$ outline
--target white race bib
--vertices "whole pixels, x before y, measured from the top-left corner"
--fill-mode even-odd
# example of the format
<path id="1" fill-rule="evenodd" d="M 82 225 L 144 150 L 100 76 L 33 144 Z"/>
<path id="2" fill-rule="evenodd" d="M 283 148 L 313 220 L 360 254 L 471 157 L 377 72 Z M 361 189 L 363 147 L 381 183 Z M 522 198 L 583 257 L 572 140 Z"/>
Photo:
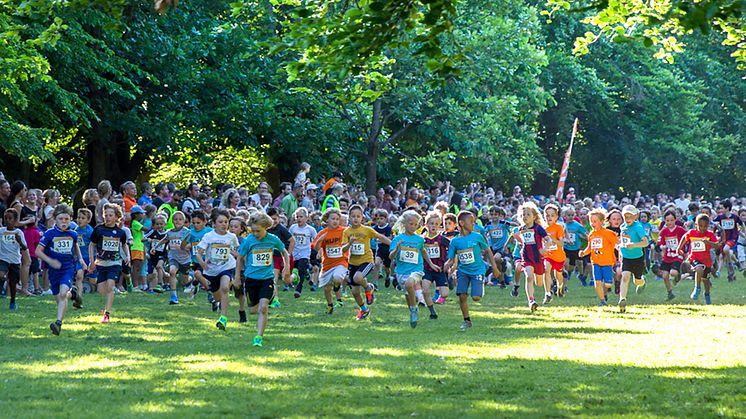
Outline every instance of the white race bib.
<path id="1" fill-rule="evenodd" d="M 695 252 L 706 252 L 706 245 L 704 241 L 700 239 L 701 240 L 693 240 L 691 241 L 692 251 Z"/>
<path id="2" fill-rule="evenodd" d="M 419 252 L 416 248 L 408 247 L 401 247 L 399 254 L 399 259 L 401 262 L 415 264 L 419 264 Z"/>
<path id="3" fill-rule="evenodd" d="M 350 246 L 350 251 L 351 255 L 360 256 L 365 254 L 365 248 L 363 244 L 361 243 L 352 243 Z"/>
<path id="4" fill-rule="evenodd" d="M 622 236 L 620 237 L 621 241 L 621 247 L 625 248 L 631 243 L 631 239 L 630 238 L 625 236 Z"/>
<path id="5" fill-rule="evenodd" d="M 591 245 L 591 249 L 595 250 L 599 250 L 603 248 L 603 238 L 597 237 L 599 238 L 592 238 L 590 243 Z"/>
<path id="6" fill-rule="evenodd" d="M 210 250 L 210 261 L 214 264 L 218 265 L 226 263 L 229 259 L 230 251 L 230 246 L 225 244 L 212 244 Z"/>
<path id="7" fill-rule="evenodd" d="M 7 244 L 11 244 L 16 243 L 16 237 L 15 233 L 4 233 L 2 238 L 3 242 Z"/>
<path id="8" fill-rule="evenodd" d="M 68 237 L 57 237 L 53 239 L 52 248 L 53 251 L 59 254 L 72 255 L 74 242 L 72 238 Z"/>
<path id="9" fill-rule="evenodd" d="M 576 233 L 572 232 L 567 232 L 565 238 L 565 242 L 569 244 L 574 244 L 576 239 Z"/>
<path id="10" fill-rule="evenodd" d="M 494 229 L 496 230 L 492 230 L 490 234 L 492 239 L 495 240 L 499 240 L 503 238 L 503 234 L 504 234 L 503 230 L 499 229 Z"/>
<path id="11" fill-rule="evenodd" d="M 657 224 L 653 224 L 652 227 L 652 231 L 655 233 L 659 232 L 659 226 Z"/>
<path id="12" fill-rule="evenodd" d="M 425 245 L 425 248 L 429 258 L 432 260 L 435 259 L 439 259 L 441 256 L 440 246 L 436 244 L 434 245 Z"/>
<path id="13" fill-rule="evenodd" d="M 553 240 L 551 240 L 551 235 L 547 245 L 546 246 L 546 250 L 551 251 L 557 250 L 558 247 L 557 246 L 555 241 Z"/>
<path id="14" fill-rule="evenodd" d="M 530 231 L 525 231 L 521 233 L 521 235 L 523 239 L 525 245 L 532 245 L 536 244 L 535 237 L 535 232 L 532 230 L 528 230 Z"/>
<path id="15" fill-rule="evenodd" d="M 294 235 L 296 246 L 302 247 L 306 245 L 308 243 L 308 239 L 306 235 L 301 234 L 297 234 L 295 235 Z"/>
<path id="16" fill-rule="evenodd" d="M 474 249 L 468 249 L 464 250 L 457 251 L 459 264 L 463 264 L 466 265 L 475 263 L 475 256 L 473 250 Z"/>
<path id="17" fill-rule="evenodd" d="M 182 240 L 178 238 L 173 238 L 175 239 L 171 239 L 169 243 L 169 246 L 171 250 L 179 250 L 181 246 Z"/>
<path id="18" fill-rule="evenodd" d="M 343 256 L 342 247 L 338 246 L 334 246 L 336 247 L 327 247 L 326 250 L 326 257 L 331 258 L 340 258 Z"/>
<path id="19" fill-rule="evenodd" d="M 273 261 L 273 254 L 272 250 L 268 249 L 256 249 L 252 251 L 252 267 L 266 267 L 272 265 Z"/>
<path id="20" fill-rule="evenodd" d="M 721 223 L 721 227 L 725 230 L 731 230 L 735 228 L 735 223 L 733 219 L 724 219 L 719 223 Z"/>
<path id="21" fill-rule="evenodd" d="M 120 239 L 115 237 L 104 237 L 102 241 L 102 245 L 101 246 L 103 251 L 112 252 L 120 252 Z"/>
<path id="22" fill-rule="evenodd" d="M 84 239 L 82 235 L 79 235 L 78 237 L 77 244 L 80 249 L 84 248 Z"/>
<path id="23" fill-rule="evenodd" d="M 669 237 L 671 238 L 666 238 L 665 243 L 668 250 L 673 250 L 675 251 L 678 247 L 679 243 L 677 238 L 675 237 Z"/>

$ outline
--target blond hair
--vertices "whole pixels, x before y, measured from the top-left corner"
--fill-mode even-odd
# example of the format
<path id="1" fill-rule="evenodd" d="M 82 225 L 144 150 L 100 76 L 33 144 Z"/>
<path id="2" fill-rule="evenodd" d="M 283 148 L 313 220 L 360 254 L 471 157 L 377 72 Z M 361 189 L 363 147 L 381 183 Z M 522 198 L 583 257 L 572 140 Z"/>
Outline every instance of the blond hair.
<path id="1" fill-rule="evenodd" d="M 534 217 L 534 223 L 539 225 L 543 227 L 547 225 L 546 224 L 542 215 L 535 203 L 531 201 L 526 201 L 518 207 L 517 212 L 518 216 L 518 220 L 521 226 L 525 225 L 521 215 L 523 211 L 527 209 L 533 213 Z"/>
<path id="2" fill-rule="evenodd" d="M 271 228 L 274 223 L 271 217 L 265 213 L 261 212 L 257 212 L 252 214 L 248 222 L 248 226 L 252 226 L 256 225 L 262 228 L 267 229 Z"/>
<path id="3" fill-rule="evenodd" d="M 418 225 L 422 218 L 419 213 L 413 210 L 404 211 L 398 219 L 392 229 L 398 232 L 402 233 L 406 231 L 405 224 L 409 222 L 413 218 L 418 220 Z"/>

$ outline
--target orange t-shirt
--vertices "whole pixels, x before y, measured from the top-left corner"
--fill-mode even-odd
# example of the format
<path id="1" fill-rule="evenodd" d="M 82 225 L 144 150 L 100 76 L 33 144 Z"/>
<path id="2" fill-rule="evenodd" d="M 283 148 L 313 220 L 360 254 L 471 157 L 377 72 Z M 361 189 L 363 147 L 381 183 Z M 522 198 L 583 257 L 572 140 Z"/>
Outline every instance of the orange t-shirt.
<path id="1" fill-rule="evenodd" d="M 605 228 L 602 228 L 598 230 L 592 230 L 588 237 L 588 244 L 585 250 L 583 250 L 583 254 L 590 254 L 592 264 L 602 266 L 613 266 L 616 262 L 614 251 L 616 245 L 618 241 L 618 237 L 615 232 Z"/>
<path id="2" fill-rule="evenodd" d="M 333 184 L 337 182 L 335 178 L 330 178 L 325 184 L 322 189 L 322 193 L 325 195 L 327 191 Z"/>
<path id="3" fill-rule="evenodd" d="M 561 262 L 565 261 L 566 257 L 563 247 L 552 242 L 548 245 L 544 247 L 547 251 L 544 256 L 544 257 L 552 260 L 556 262 Z M 545 230 L 549 236 L 560 241 L 562 244 L 564 241 L 565 231 L 563 226 L 558 223 L 552 225 L 545 228 Z"/>
<path id="4" fill-rule="evenodd" d="M 321 236 L 326 235 L 320 245 L 319 251 L 322 256 L 322 271 L 325 272 L 337 266 L 343 266 L 346 268 L 348 265 L 348 253 L 342 251 L 343 243 L 343 235 L 346 228 L 340 226 L 335 229 L 326 228 L 319 232 L 316 239 L 313 242 L 311 246 L 315 248 L 318 241 Z"/>

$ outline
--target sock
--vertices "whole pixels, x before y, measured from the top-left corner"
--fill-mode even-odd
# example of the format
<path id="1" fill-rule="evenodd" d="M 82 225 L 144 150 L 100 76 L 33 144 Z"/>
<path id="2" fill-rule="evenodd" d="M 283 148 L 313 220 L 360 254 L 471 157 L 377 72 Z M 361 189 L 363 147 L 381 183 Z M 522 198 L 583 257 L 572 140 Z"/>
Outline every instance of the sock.
<path id="1" fill-rule="evenodd" d="M 328 307 L 333 307 L 333 303 L 328 303 Z"/>
<path id="2" fill-rule="evenodd" d="M 469 322 L 471 321 L 470 316 L 466 316 L 465 318 L 464 316 L 464 321 L 469 321 Z"/>
<path id="3" fill-rule="evenodd" d="M 428 308 L 431 314 L 436 314 L 435 310 L 433 305 L 429 305 Z"/>
<path id="4" fill-rule="evenodd" d="M 76 287 L 72 287 L 71 290 L 71 296 L 73 299 L 77 299 L 77 293 L 78 295 Z"/>
<path id="5" fill-rule="evenodd" d="M 367 309 L 366 304 L 361 304 L 363 305 L 360 305 L 361 310 L 363 311 L 367 311 Z"/>
<path id="6" fill-rule="evenodd" d="M 56 322 L 56 324 L 61 326 L 62 325 L 62 321 L 58 319 L 59 320 L 56 320 L 55 324 Z"/>
<path id="7" fill-rule="evenodd" d="M 418 301 L 422 301 L 424 299 L 424 295 L 422 290 L 415 290 L 416 298 Z"/>
<path id="8" fill-rule="evenodd" d="M 195 279 L 196 280 L 193 280 L 191 284 L 196 287 L 199 283 L 199 281 Z"/>
<path id="9" fill-rule="evenodd" d="M 414 307 L 410 307 L 410 311 L 413 312 L 417 311 L 417 307 L 416 306 Z"/>
<path id="10" fill-rule="evenodd" d="M 109 311 L 105 311 L 105 313 L 107 316 L 111 314 L 110 313 Z"/>
<path id="11" fill-rule="evenodd" d="M 342 299 L 337 299 L 338 302 L 342 302 Z"/>

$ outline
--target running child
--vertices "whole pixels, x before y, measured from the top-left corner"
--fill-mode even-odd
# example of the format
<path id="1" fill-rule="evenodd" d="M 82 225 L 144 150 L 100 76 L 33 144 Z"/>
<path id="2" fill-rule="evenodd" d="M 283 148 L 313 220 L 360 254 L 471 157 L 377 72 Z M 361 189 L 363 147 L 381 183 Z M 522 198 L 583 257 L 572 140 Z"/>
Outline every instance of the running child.
<path id="1" fill-rule="evenodd" d="M 97 272 L 97 292 L 105 297 L 105 307 L 102 313 L 101 323 L 110 323 L 110 313 L 114 298 L 114 287 L 122 272 L 122 265 L 130 265 L 130 249 L 127 243 L 127 236 L 124 230 L 120 227 L 123 216 L 121 208 L 118 204 L 106 203 L 103 208 L 104 223 L 95 227 L 90 239 L 89 252 L 89 260 L 96 262 L 88 266 L 88 273 Z"/>
<path id="2" fill-rule="evenodd" d="M 167 259 L 168 257 L 169 282 L 171 290 L 170 305 L 175 305 L 179 304 L 177 292 L 177 286 L 178 282 L 183 284 L 188 283 L 191 258 L 189 251 L 182 249 L 182 241 L 189 231 L 185 226 L 186 216 L 183 212 L 178 211 L 173 214 L 172 220 L 174 227 L 166 232 L 166 236 L 161 240 L 168 246 Z M 178 281 L 179 274 L 182 281 Z"/>
<path id="3" fill-rule="evenodd" d="M 386 245 L 391 243 L 389 239 L 383 235 L 376 232 L 373 228 L 362 225 L 364 214 L 363 207 L 354 204 L 349 210 L 349 218 L 350 226 L 345 229 L 343 235 L 343 244 L 348 246 L 350 255 L 348 264 L 349 270 L 348 280 L 351 287 L 353 296 L 360 309 L 357 315 L 356 320 L 364 320 L 370 313 L 369 305 L 373 304 L 374 298 L 374 286 L 365 279 L 374 267 L 374 258 L 370 246 L 371 240 L 376 240 L 380 243 Z M 362 297 L 361 288 L 365 293 L 365 302 Z"/>
<path id="4" fill-rule="evenodd" d="M 619 302 L 619 309 L 621 313 L 626 312 L 626 298 L 629 286 L 630 278 L 633 278 L 636 288 L 636 293 L 639 294 L 645 289 L 646 283 L 643 275 L 646 269 L 645 260 L 643 249 L 649 245 L 647 233 L 638 219 L 639 210 L 634 205 L 626 205 L 622 211 L 625 222 L 621 225 L 620 244 L 620 252 L 622 256 L 622 273 Z"/>
<path id="5" fill-rule="evenodd" d="M 705 214 L 699 214 L 696 218 L 696 229 L 690 230 L 683 236 L 679 244 L 678 251 L 679 255 L 684 255 L 684 248 L 689 243 L 689 248 L 687 259 L 695 273 L 694 289 L 690 296 L 691 300 L 697 300 L 701 290 L 703 284 L 706 304 L 711 304 L 711 299 L 710 292 L 712 284 L 708 277 L 712 270 L 713 262 L 711 251 L 719 249 L 723 243 L 719 242 L 715 234 L 709 230 L 710 222 L 709 216 Z"/>
<path id="6" fill-rule="evenodd" d="M 548 278 L 551 282 L 551 275 L 553 272 L 556 279 L 557 290 L 556 292 L 559 297 L 564 297 L 566 290 L 566 286 L 564 274 L 564 268 L 566 257 L 563 246 L 565 239 L 565 231 L 564 226 L 558 223 L 560 215 L 559 208 L 556 204 L 549 204 L 545 206 L 544 213 L 545 219 L 547 224 L 546 231 L 550 240 L 547 241 L 545 257 L 546 267 L 551 271 L 546 274 Z"/>
<path id="7" fill-rule="evenodd" d="M 575 219 L 575 211 L 572 207 L 568 207 L 564 212 L 565 228 L 565 237 L 563 246 L 566 256 L 567 283 L 570 282 L 577 265 L 579 272 L 578 277 L 583 287 L 587 286 L 587 282 L 583 274 L 584 268 L 582 258 L 578 257 L 582 240 L 587 239 L 587 229 Z"/>
<path id="8" fill-rule="evenodd" d="M 236 272 L 236 276 L 234 277 L 234 282 L 230 287 L 233 289 L 235 298 L 239 301 L 239 323 L 243 323 L 247 322 L 246 309 L 246 299 L 245 290 L 242 282 L 239 277 L 241 273 L 240 268 Z M 247 236 L 248 232 L 248 227 L 243 218 L 236 216 L 231 219 L 229 223 L 229 231 L 238 237 L 239 248 Z M 239 286 L 235 286 L 237 282 Z M 235 280 L 238 276 L 238 281 Z"/>
<path id="9" fill-rule="evenodd" d="M 199 263 L 196 256 L 198 245 L 204 236 L 214 230 L 210 227 L 206 227 L 208 219 L 206 214 L 201 210 L 194 210 L 191 215 L 191 226 L 182 239 L 181 244 L 181 250 L 191 251 L 192 265 L 192 269 L 194 277 L 193 286 L 189 299 L 193 299 L 198 292 L 200 285 L 209 290 L 209 285 L 203 274 L 202 267 Z M 216 312 L 216 305 L 213 306 Z"/>
<path id="10" fill-rule="evenodd" d="M 48 268 L 48 276 L 50 283 L 50 288 L 57 301 L 57 319 L 49 325 L 54 336 L 60 334 L 64 317 L 67 309 L 67 298 L 72 298 L 81 305 L 79 293 L 71 286 L 75 276 L 76 261 L 85 269 L 87 267 L 77 244 L 78 236 L 76 232 L 70 229 L 73 212 L 72 208 L 64 204 L 57 204 L 52 214 L 55 224 L 51 229 L 46 230 L 36 250 L 37 257 L 46 263 Z"/>
<path id="11" fill-rule="evenodd" d="M 721 227 L 723 233 L 722 262 L 726 265 L 728 272 L 728 281 L 731 282 L 736 279 L 735 268 L 735 256 L 733 252 L 736 248 L 739 235 L 739 228 L 743 229 L 744 223 L 737 215 L 732 212 L 732 202 L 728 199 L 724 199 L 717 208 L 718 214 L 713 221 Z"/>
<path id="12" fill-rule="evenodd" d="M 168 261 L 168 257 L 165 240 L 167 236 L 165 228 L 167 220 L 164 214 L 158 214 L 153 219 L 153 228 L 144 235 L 143 240 L 150 244 L 149 257 L 147 261 L 147 270 L 150 292 L 163 293 L 161 286 L 164 282 L 166 264 Z"/>
<path id="13" fill-rule="evenodd" d="M 281 272 L 288 272 L 288 274 L 282 277 L 284 285 L 282 290 L 287 292 L 292 284 L 292 279 L 289 272 L 293 269 L 293 257 L 289 258 L 290 264 L 288 271 L 284 269 L 283 260 L 279 252 L 275 252 L 273 257 L 275 274 L 275 286 L 274 290 L 275 294 L 270 306 L 272 308 L 281 308 L 278 296 L 279 277 Z M 267 231 L 277 237 L 283 242 L 290 255 L 294 252 L 295 240 L 286 227 L 281 222 L 279 212 L 277 208 L 268 208 L 266 214 L 272 218 L 274 225 Z"/>
<path id="14" fill-rule="evenodd" d="M 83 284 L 84 278 L 94 278 L 96 277 L 87 273 L 87 268 L 92 262 L 89 258 L 89 252 L 90 238 L 94 229 L 90 224 L 93 214 L 88 208 L 79 208 L 77 215 L 77 227 L 75 230 L 78 235 L 77 245 L 83 258 L 84 264 L 76 263 L 76 275 L 75 284 L 72 288 L 79 298 L 73 300 L 73 306 L 77 309 L 82 309 L 82 295 L 84 291 Z"/>
<path id="15" fill-rule="evenodd" d="M 294 267 L 298 272 L 298 283 L 295 288 L 294 297 L 299 299 L 303 289 L 303 285 L 306 280 L 310 281 L 312 269 L 311 264 L 311 252 L 312 254 L 311 244 L 317 235 L 317 230 L 308 223 L 309 216 L 307 208 L 301 207 L 294 212 L 293 217 L 296 223 L 291 226 L 289 230 L 295 241 L 295 246 L 293 250 Z"/>
<path id="16" fill-rule="evenodd" d="M 203 270 L 204 278 L 209 282 L 209 289 L 213 294 L 215 301 L 213 305 L 213 311 L 220 309 L 221 314 L 215 326 L 221 330 L 225 330 L 227 325 L 227 313 L 229 301 L 229 287 L 235 273 L 238 242 L 237 237 L 228 231 L 230 214 L 226 209 L 219 208 L 212 211 L 211 219 L 214 230 L 204 235 L 198 244 L 196 258 Z"/>
<path id="17" fill-rule="evenodd" d="M 391 284 L 391 274 L 390 269 L 391 265 L 391 261 L 389 257 L 390 252 L 390 248 L 388 244 L 379 243 L 376 250 L 375 269 L 374 267 L 373 277 L 376 282 L 379 278 L 380 270 L 383 269 L 384 273 L 384 285 L 388 288 Z M 390 241 L 393 237 L 392 229 L 388 221 L 389 217 L 389 212 L 383 209 L 374 210 L 374 222 L 373 229 L 379 234 L 386 237 Z"/>
<path id="18" fill-rule="evenodd" d="M 27 245 L 22 231 L 17 227 L 19 219 L 19 214 L 14 208 L 9 208 L 4 213 L 4 226 L 0 228 L 0 275 L 6 279 L 7 287 L 10 298 L 9 310 L 13 311 L 17 310 L 16 297 L 17 285 L 21 278 L 21 268 L 22 264 L 26 265 L 30 263 L 30 257 Z"/>
<path id="19" fill-rule="evenodd" d="M 496 263 L 502 272 L 507 272 L 507 265 L 509 261 L 509 254 L 503 254 L 503 249 L 510 237 L 511 224 L 504 219 L 506 215 L 504 209 L 494 206 L 489 209 L 490 222 L 485 227 L 488 242 L 493 253 Z M 510 282 L 507 274 L 499 283 L 501 288 L 505 288 Z M 492 283 L 497 282 L 497 278 L 493 278 Z"/>
<path id="20" fill-rule="evenodd" d="M 533 202 L 526 202 L 518 208 L 518 215 L 520 222 L 520 230 L 512 236 L 522 245 L 521 262 L 526 279 L 525 288 L 528 299 L 528 305 L 533 313 L 539 306 L 534 299 L 534 284 L 543 282 L 545 293 L 543 304 L 548 304 L 552 301 L 551 278 L 545 277 L 544 254 L 546 253 L 544 240 L 551 240 L 543 226 L 544 222 L 538 209 Z"/>
<path id="21" fill-rule="evenodd" d="M 606 211 L 602 208 L 596 208 L 591 211 L 588 216 L 591 227 L 591 231 L 588 235 L 587 240 L 587 247 L 579 251 L 578 255 L 582 258 L 590 255 L 590 260 L 592 271 L 592 276 L 597 296 L 599 299 L 599 306 L 607 306 L 607 293 L 613 285 L 614 279 L 614 274 L 613 272 L 616 261 L 615 248 L 618 242 L 618 236 L 612 231 L 604 227 L 604 222 L 606 218 Z"/>
<path id="22" fill-rule="evenodd" d="M 430 319 L 437 319 L 437 314 L 432 304 L 445 304 L 449 294 L 448 281 L 448 273 L 444 268 L 448 258 L 448 252 L 450 240 L 445 237 L 441 232 L 442 226 L 442 216 L 440 211 L 432 211 L 427 215 L 426 222 L 425 248 L 431 261 L 442 270 L 438 271 L 433 271 L 429 266 L 424 266 L 424 275 L 422 283 L 424 296 L 426 304 L 430 312 Z M 430 298 L 430 286 L 434 286 L 438 295 L 434 301 Z"/>
<path id="23" fill-rule="evenodd" d="M 335 307 L 332 298 L 332 290 L 338 293 L 348 270 L 348 257 L 347 252 L 349 245 L 346 248 L 343 244 L 343 236 L 345 228 L 340 226 L 341 216 L 339 209 L 333 208 L 328 208 L 321 219 L 326 223 L 327 227 L 320 231 L 312 243 L 312 247 L 321 254 L 322 262 L 322 268 L 318 280 L 318 287 L 323 288 L 327 306 L 326 314 L 332 315 Z M 341 307 L 343 304 L 339 297 L 335 306 Z"/>
<path id="24" fill-rule="evenodd" d="M 471 288 L 471 296 L 473 301 L 480 301 L 484 294 L 484 265 L 483 254 L 485 254 L 492 269 L 493 276 L 498 278 L 502 275 L 498 269 L 490 247 L 483 235 L 473 230 L 476 219 L 471 211 L 460 211 L 457 217 L 460 235 L 451 240 L 448 250 L 448 261 L 444 267 L 449 271 L 457 270 L 457 279 L 456 292 L 459 298 L 459 303 L 463 318 L 463 322 L 460 327 L 461 332 L 473 327 L 469 311 L 468 300 L 469 289 Z"/>
<path id="25" fill-rule="evenodd" d="M 390 253 L 390 258 L 395 261 L 395 271 L 399 284 L 406 289 L 406 299 L 410 312 L 410 325 L 413 329 L 417 326 L 418 318 L 417 290 L 421 290 L 421 284 L 424 273 L 423 259 L 433 271 L 438 272 L 441 268 L 432 263 L 424 247 L 425 243 L 424 238 L 416 233 L 422 217 L 414 210 L 407 210 L 400 217 L 393 229 L 403 232 L 394 237 L 390 245 L 393 250 Z"/>
<path id="26" fill-rule="evenodd" d="M 659 271 L 666 287 L 669 301 L 674 299 L 672 280 L 675 285 L 680 280 L 681 266 L 683 258 L 678 251 L 680 242 L 686 233 L 684 228 L 676 224 L 677 217 L 674 211 L 669 210 L 664 213 L 664 219 L 665 225 L 659 232 L 659 239 L 656 246 L 658 251 L 662 253 L 662 261 Z"/>

